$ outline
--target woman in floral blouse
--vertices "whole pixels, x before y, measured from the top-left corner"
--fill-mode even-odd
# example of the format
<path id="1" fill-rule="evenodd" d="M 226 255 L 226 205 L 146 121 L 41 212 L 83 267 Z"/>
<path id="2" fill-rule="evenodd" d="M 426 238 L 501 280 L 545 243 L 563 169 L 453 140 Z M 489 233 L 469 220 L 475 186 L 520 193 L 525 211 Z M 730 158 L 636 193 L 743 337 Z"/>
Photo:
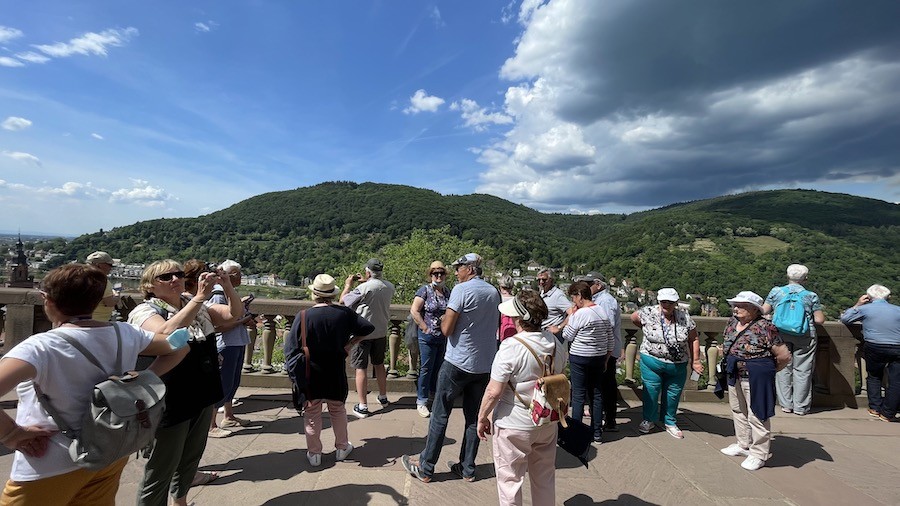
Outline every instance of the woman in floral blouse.
<path id="1" fill-rule="evenodd" d="M 658 305 L 645 306 L 631 315 L 632 322 L 642 328 L 643 336 L 640 348 L 640 368 L 643 386 L 643 420 L 637 429 L 642 433 L 649 433 L 658 421 L 663 423 L 667 432 L 672 436 L 679 439 L 685 437 L 676 424 L 676 412 L 687 374 L 687 363 L 691 364 L 692 369 L 701 374 L 704 368 L 699 356 L 699 342 L 695 324 L 687 312 L 678 308 L 679 293 L 673 288 L 661 288 L 657 295 Z"/>
<path id="2" fill-rule="evenodd" d="M 441 331 L 440 321 L 446 309 L 450 291 L 445 284 L 446 276 L 446 269 L 442 261 L 436 260 L 431 263 L 427 272 L 430 282 L 420 287 L 417 291 L 410 310 L 411 315 L 418 328 L 418 341 L 421 362 L 417 387 L 417 410 L 421 417 L 426 418 L 430 416 L 429 405 L 429 399 L 433 399 L 436 388 L 438 373 L 443 362 L 447 339 Z"/>
<path id="3" fill-rule="evenodd" d="M 725 455 L 746 457 L 740 466 L 748 470 L 756 470 L 764 466 L 770 451 L 770 419 L 774 414 L 775 397 L 774 393 L 776 369 L 783 367 L 791 357 L 774 324 L 761 317 L 764 300 L 757 294 L 750 291 L 743 291 L 728 301 L 733 309 L 733 315 L 724 330 L 724 347 L 727 365 L 729 401 L 732 410 L 737 442 L 721 450 Z"/>

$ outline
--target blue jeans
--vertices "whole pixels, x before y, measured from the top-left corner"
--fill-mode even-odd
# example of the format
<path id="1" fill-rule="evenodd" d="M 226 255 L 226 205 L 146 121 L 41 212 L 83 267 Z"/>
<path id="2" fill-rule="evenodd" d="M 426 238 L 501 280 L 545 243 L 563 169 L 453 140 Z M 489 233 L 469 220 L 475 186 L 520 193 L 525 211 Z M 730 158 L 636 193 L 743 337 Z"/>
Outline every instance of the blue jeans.
<path id="1" fill-rule="evenodd" d="M 640 368 L 643 387 L 643 419 L 652 422 L 660 421 L 667 425 L 676 425 L 676 414 L 680 398 L 685 382 L 687 374 L 687 363 L 667 363 L 643 353 L 640 356 Z"/>
<path id="2" fill-rule="evenodd" d="M 480 442 L 477 433 L 477 416 L 481 401 L 490 378 L 490 373 L 474 374 L 463 371 L 446 360 L 441 367 L 438 377 L 438 383 L 433 406 L 425 448 L 420 455 L 420 468 L 425 476 L 432 476 L 444 442 L 449 417 L 456 399 L 461 395 L 463 399 L 463 409 L 465 421 L 465 428 L 460 450 L 459 460 L 465 477 L 472 477 L 475 473 L 475 460 Z"/>
<path id="3" fill-rule="evenodd" d="M 866 379 L 869 408 L 882 414 L 890 420 L 893 420 L 900 406 L 900 346 L 894 345 L 881 345 L 869 343 L 865 343 L 864 354 L 866 361 L 867 378 Z M 889 384 L 882 399 L 882 377 L 886 373 Z"/>
<path id="4" fill-rule="evenodd" d="M 216 404 L 216 407 L 222 407 L 224 403 L 232 400 L 240 384 L 241 376 L 242 363 L 246 346 L 241 345 L 237 346 L 226 346 L 221 353 L 223 360 L 220 368 L 220 372 L 224 398 Z"/>
<path id="5" fill-rule="evenodd" d="M 582 421 L 585 402 L 588 402 L 594 438 L 599 438 L 602 434 L 603 409 L 602 404 L 602 376 L 606 366 L 606 356 L 588 357 L 569 355 L 570 365 L 572 419 Z"/>
<path id="6" fill-rule="evenodd" d="M 439 372 L 443 363 L 446 346 L 446 338 L 441 337 L 439 338 L 425 333 L 418 331 L 418 343 L 419 347 L 421 364 L 419 370 L 419 375 L 417 385 L 417 405 L 426 405 L 429 398 L 433 398 L 435 393 Z"/>

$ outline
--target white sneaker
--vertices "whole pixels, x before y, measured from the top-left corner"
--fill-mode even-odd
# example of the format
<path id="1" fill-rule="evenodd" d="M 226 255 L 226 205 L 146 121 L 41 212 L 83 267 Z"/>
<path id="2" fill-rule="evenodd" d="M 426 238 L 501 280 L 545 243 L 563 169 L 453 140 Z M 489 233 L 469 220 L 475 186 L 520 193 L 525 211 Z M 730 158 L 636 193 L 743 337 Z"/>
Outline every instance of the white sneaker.
<path id="1" fill-rule="evenodd" d="M 321 464 L 321 453 L 315 454 L 308 452 L 307 453 L 307 458 L 311 466 L 316 467 L 320 466 Z"/>
<path id="2" fill-rule="evenodd" d="M 749 450 L 742 448 L 739 444 L 735 443 L 725 448 L 723 448 L 719 451 L 722 453 L 729 456 L 749 456 Z"/>
<path id="3" fill-rule="evenodd" d="M 342 461 L 346 459 L 353 450 L 354 446 L 350 443 L 348 443 L 346 449 L 336 449 L 336 458 L 335 456 L 336 461 Z"/>
<path id="4" fill-rule="evenodd" d="M 430 412 L 427 406 L 428 405 L 420 404 L 422 405 L 417 405 L 417 411 L 420 416 L 424 418 L 429 418 L 430 416 Z"/>
<path id="5" fill-rule="evenodd" d="M 747 456 L 747 458 L 742 462 L 741 467 L 747 470 L 754 471 L 759 469 L 765 465 L 765 461 L 753 456 Z"/>
<path id="6" fill-rule="evenodd" d="M 638 429 L 640 433 L 645 434 L 649 433 L 653 428 L 654 427 L 654 423 L 647 420 L 643 420 L 639 425 Z"/>

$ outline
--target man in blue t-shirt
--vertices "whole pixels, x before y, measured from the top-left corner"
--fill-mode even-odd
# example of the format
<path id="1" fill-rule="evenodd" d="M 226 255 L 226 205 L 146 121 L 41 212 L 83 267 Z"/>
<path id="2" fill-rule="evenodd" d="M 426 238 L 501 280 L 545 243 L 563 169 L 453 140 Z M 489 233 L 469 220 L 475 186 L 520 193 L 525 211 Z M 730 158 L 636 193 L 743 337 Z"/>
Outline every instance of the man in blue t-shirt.
<path id="1" fill-rule="evenodd" d="M 501 302 L 499 291 L 481 278 L 481 256 L 470 252 L 451 264 L 455 268 L 458 282 L 451 292 L 447 308 L 441 322 L 441 330 L 448 339 L 444 362 L 439 372 L 437 388 L 425 448 L 417 459 L 405 454 L 401 460 L 404 467 L 411 475 L 426 483 L 431 481 L 444 442 L 449 416 L 456 400 L 462 396 L 465 426 L 458 463 L 448 462 L 450 471 L 469 482 L 475 481 L 475 460 L 479 445 L 476 427 L 478 409 L 490 378 L 490 371 L 497 348 L 496 339 L 500 316 L 498 307 Z"/>

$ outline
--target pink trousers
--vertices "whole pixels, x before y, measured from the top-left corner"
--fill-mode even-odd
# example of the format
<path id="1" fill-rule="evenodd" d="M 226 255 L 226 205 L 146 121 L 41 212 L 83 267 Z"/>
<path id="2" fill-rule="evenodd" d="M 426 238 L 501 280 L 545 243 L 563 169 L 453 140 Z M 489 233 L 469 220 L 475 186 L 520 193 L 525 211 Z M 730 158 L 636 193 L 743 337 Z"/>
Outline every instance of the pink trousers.
<path id="1" fill-rule="evenodd" d="M 344 402 L 331 400 L 316 399 L 308 402 L 304 413 L 305 425 L 305 432 L 308 452 L 314 454 L 321 454 L 323 449 L 321 440 L 322 420 L 322 405 L 326 403 L 335 437 L 335 448 L 344 450 L 348 444 L 348 422 L 346 408 Z"/>
<path id="2" fill-rule="evenodd" d="M 528 430 L 506 429 L 494 426 L 493 445 L 493 453 L 499 499 L 499 505 L 523 505 L 522 489 L 526 472 L 529 476 L 532 506 L 551 506 L 555 504 L 555 465 L 557 438 L 557 423 L 553 423 Z"/>

